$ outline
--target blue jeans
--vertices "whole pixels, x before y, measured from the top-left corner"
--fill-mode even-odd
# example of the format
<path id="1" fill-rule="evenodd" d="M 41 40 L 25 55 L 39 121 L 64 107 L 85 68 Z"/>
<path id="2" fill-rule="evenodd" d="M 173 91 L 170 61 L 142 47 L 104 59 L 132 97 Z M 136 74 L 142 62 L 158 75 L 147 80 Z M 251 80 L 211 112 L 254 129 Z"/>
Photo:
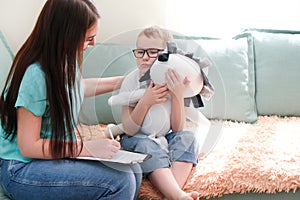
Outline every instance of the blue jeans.
<path id="1" fill-rule="evenodd" d="M 33 160 L 30 164 L 12 160 L 0 160 L 0 182 L 3 189 L 8 196 L 13 199 L 30 200 L 40 199 L 47 200 L 49 199 L 62 200 L 68 199 L 73 200 L 91 200 L 102 199 L 125 200 L 136 199 L 141 183 L 142 176 L 140 166 L 138 165 L 125 165 L 121 164 L 95 161 L 62 159 L 60 160 Z"/>
<path id="2" fill-rule="evenodd" d="M 171 166 L 171 162 L 175 161 L 193 163 L 195 166 L 198 162 L 198 156 L 200 148 L 195 137 L 195 133 L 188 131 L 183 131 L 179 132 L 172 132 L 168 133 L 165 137 L 168 143 L 168 148 L 169 152 L 167 152 L 163 149 L 155 142 L 146 135 L 142 133 L 138 133 L 133 136 L 121 135 L 121 139 L 120 142 L 123 149 L 131 151 L 135 151 L 143 153 L 150 154 L 151 158 L 141 163 L 140 164 L 144 176 L 146 176 L 150 173 L 157 169 L 162 168 L 167 168 Z"/>

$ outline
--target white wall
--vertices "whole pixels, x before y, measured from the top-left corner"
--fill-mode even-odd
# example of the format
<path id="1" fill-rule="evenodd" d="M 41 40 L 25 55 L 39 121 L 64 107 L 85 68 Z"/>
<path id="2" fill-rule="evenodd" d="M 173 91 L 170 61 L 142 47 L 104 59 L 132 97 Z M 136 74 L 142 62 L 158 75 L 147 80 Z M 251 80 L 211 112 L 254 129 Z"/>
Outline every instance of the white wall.
<path id="1" fill-rule="evenodd" d="M 111 41 L 111 40 L 126 43 L 135 41 L 136 31 L 153 24 L 165 26 L 166 0 L 109 0 L 94 0 L 98 7 L 102 18 L 100 23 L 100 27 L 97 39 L 98 42 Z M 16 52 L 20 47 L 30 33 L 34 25 L 38 15 L 46 0 L 0 0 L 0 29 L 3 33 L 13 51 Z"/>
<path id="2" fill-rule="evenodd" d="M 166 17 L 165 17 L 167 8 L 166 4 L 168 0 L 95 0 L 95 1 L 99 8 L 102 19 L 100 23 L 100 28 L 98 36 L 98 41 L 105 41 L 113 39 L 114 41 L 118 38 L 118 42 L 126 42 L 126 40 L 131 43 L 131 40 L 135 41 L 136 37 L 135 33 L 139 30 L 148 26 L 156 24 L 157 25 L 165 26 Z"/>
<path id="3" fill-rule="evenodd" d="M 15 52 L 25 40 L 31 31 L 33 27 L 37 17 L 37 15 L 41 9 L 41 8 L 45 1 L 41 0 L 0 0 L 0 29 L 4 35 L 13 51 Z"/>
<path id="4" fill-rule="evenodd" d="M 178 30 L 181 34 L 188 35 L 222 37 L 228 37 L 240 32 L 244 28 L 278 29 L 285 30 L 300 30 L 300 0 L 185 0 L 183 4 L 181 0 L 169 0 L 169 8 L 166 15 L 166 23 L 171 30 L 174 29 Z"/>
<path id="5" fill-rule="evenodd" d="M 200 0 L 103 0 L 94 0 L 98 7 L 102 17 L 100 24 L 100 29 L 97 38 L 97 42 L 108 42 L 131 43 L 135 42 L 136 34 L 143 28 L 150 25 L 159 25 L 175 32 L 186 35 L 219 37 L 222 36 L 231 36 L 242 28 L 254 28 L 300 30 L 300 0 Z M 14 52 L 20 47 L 31 31 L 35 23 L 37 17 L 42 7 L 46 0 L 0 0 L 0 29 L 4 34 Z"/>

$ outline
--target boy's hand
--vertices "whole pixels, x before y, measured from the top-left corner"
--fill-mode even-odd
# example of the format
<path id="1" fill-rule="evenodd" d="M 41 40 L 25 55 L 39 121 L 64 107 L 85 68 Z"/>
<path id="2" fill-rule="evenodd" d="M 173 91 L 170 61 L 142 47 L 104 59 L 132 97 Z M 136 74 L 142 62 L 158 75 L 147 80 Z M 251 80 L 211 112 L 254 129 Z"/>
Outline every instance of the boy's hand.
<path id="1" fill-rule="evenodd" d="M 172 69 L 168 69 L 168 70 L 165 75 L 166 83 L 171 96 L 173 97 L 182 98 L 183 98 L 183 94 L 186 89 L 190 83 L 191 82 L 186 76 L 183 81 L 180 77 L 180 76 L 176 70 Z"/>
<path id="2" fill-rule="evenodd" d="M 143 96 L 140 100 L 144 105 L 151 106 L 155 104 L 161 103 L 167 101 L 167 97 L 166 96 L 168 93 L 168 88 L 164 85 L 154 85 L 153 81 L 151 81 L 149 86 L 145 92 Z"/>

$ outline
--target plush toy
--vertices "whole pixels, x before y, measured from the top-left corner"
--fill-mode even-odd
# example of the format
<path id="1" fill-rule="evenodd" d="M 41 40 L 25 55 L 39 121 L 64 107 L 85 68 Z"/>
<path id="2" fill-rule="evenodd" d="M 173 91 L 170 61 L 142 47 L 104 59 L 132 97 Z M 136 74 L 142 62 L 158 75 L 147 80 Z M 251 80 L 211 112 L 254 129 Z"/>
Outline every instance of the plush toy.
<path id="1" fill-rule="evenodd" d="M 137 85 L 136 90 L 129 92 L 124 92 L 123 89 L 128 83 L 127 78 L 130 77 L 130 74 L 126 76 L 121 86 L 119 94 L 113 96 L 109 98 L 108 102 L 110 106 L 121 105 L 128 105 L 137 103 L 144 93 L 151 79 L 156 84 L 161 84 L 165 82 L 165 73 L 168 68 L 174 68 L 179 74 L 184 81 L 184 77 L 188 77 L 191 82 L 184 93 L 186 114 L 187 119 L 196 126 L 204 123 L 205 124 L 209 123 L 205 116 L 196 108 L 204 106 L 203 104 L 201 96 L 209 100 L 213 94 L 214 88 L 209 82 L 207 77 L 203 70 L 211 65 L 211 64 L 207 58 L 201 60 L 193 57 L 193 54 L 189 53 L 185 54 L 177 48 L 176 44 L 172 42 L 167 42 L 167 51 L 159 55 L 157 59 L 146 73 L 139 79 L 140 85 L 144 85 L 144 87 L 138 86 Z M 151 106 L 151 107 L 146 115 L 141 128 L 141 131 L 163 146 L 166 146 L 166 141 L 163 136 L 170 131 L 170 126 L 171 100 L 169 101 Z M 109 124 L 106 129 L 105 133 L 108 137 L 112 134 L 114 137 L 122 133 L 122 124 L 117 125 Z"/>

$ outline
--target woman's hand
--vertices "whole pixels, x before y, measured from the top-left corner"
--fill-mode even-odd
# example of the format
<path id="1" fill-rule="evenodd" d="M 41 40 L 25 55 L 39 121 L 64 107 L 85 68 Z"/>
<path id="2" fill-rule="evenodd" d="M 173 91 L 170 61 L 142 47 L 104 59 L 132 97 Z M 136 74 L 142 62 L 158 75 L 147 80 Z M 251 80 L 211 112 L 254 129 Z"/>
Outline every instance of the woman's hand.
<path id="1" fill-rule="evenodd" d="M 119 142 L 111 139 L 106 138 L 102 138 L 100 139 L 96 139 L 88 141 L 84 141 L 83 144 L 84 144 L 84 148 L 88 151 L 91 156 L 96 157 L 108 159 L 112 158 L 118 151 L 120 148 L 121 147 Z"/>

